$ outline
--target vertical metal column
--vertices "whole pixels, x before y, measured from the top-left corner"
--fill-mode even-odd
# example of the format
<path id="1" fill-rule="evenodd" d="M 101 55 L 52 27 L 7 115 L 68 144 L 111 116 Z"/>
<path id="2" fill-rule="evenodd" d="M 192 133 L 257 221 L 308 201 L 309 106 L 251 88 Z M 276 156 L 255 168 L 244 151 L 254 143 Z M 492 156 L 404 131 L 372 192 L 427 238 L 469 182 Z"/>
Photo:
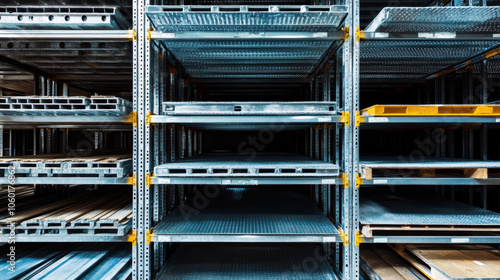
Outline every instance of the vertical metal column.
<path id="1" fill-rule="evenodd" d="M 350 77 L 345 81 L 351 85 L 351 91 L 346 91 L 350 96 L 351 105 L 350 110 L 351 126 L 350 124 L 351 141 L 349 146 L 351 153 L 351 166 L 349 174 L 350 192 L 350 199 L 352 204 L 348 205 L 352 208 L 351 218 L 351 227 L 349 233 L 352 240 L 350 243 L 351 254 L 350 259 L 351 261 L 350 266 L 351 272 L 346 279 L 359 279 L 360 266 L 359 245 L 356 236 L 360 234 L 359 227 L 359 189 L 357 177 L 359 173 L 359 127 L 357 123 L 357 112 L 359 112 L 359 107 L 360 93 L 359 89 L 360 55 L 360 34 L 356 31 L 360 30 L 359 23 L 359 16 L 360 0 L 351 0 L 350 11 L 348 17 L 351 21 L 350 25 L 352 26 L 350 31 L 352 40 L 349 40 L 349 44 L 352 48 L 349 63 L 351 62 Z"/>

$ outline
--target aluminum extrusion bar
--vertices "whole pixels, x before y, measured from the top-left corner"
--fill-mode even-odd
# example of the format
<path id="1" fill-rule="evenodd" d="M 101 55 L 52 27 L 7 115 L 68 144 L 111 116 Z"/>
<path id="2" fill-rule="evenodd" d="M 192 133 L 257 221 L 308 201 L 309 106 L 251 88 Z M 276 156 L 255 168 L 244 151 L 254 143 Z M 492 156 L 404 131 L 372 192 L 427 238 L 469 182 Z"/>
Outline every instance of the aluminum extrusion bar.
<path id="1" fill-rule="evenodd" d="M 201 244 L 181 244 L 171 256 L 156 278 L 157 280 L 176 279 L 225 279 L 251 279 L 255 280 L 274 279 L 295 279 L 300 280 L 311 279 L 334 280 L 339 279 L 332 270 L 321 245 L 301 244 L 285 245 L 281 244 L 264 246 L 251 244 L 229 244 L 222 246 L 218 244 L 203 243 Z M 318 255 L 318 260 L 315 259 L 315 269 L 292 269 L 296 267 L 302 268 L 302 263 L 309 258 L 313 258 Z"/>
<path id="2" fill-rule="evenodd" d="M 306 78 L 313 70 L 317 62 L 336 40 L 343 39 L 344 35 L 339 29 L 347 12 L 347 6 L 262 6 L 149 6 L 146 13 L 156 31 L 151 33 L 151 38 L 161 41 L 181 63 L 191 77 L 198 78 Z"/>
<path id="3" fill-rule="evenodd" d="M 74 41 L 88 40 L 111 41 L 129 41 L 133 40 L 134 33 L 130 30 L 21 30 L 23 31 L 15 30 L 0 30 L 0 39 L 5 40 L 69 40 Z"/>
<path id="4" fill-rule="evenodd" d="M 278 190 L 271 188 L 265 190 L 265 196 L 261 195 L 263 190 L 257 189 L 224 189 L 220 191 L 217 197 L 211 200 L 208 206 L 195 215 L 186 216 L 185 207 L 196 207 L 192 205 L 181 205 L 156 226 L 153 233 L 153 240 L 159 242 L 299 242 L 342 242 L 339 233 L 333 224 L 313 203 L 309 198 L 300 193 L 286 190 Z"/>
<path id="5" fill-rule="evenodd" d="M 265 177 L 269 178 L 312 177 L 326 177 L 324 176 L 337 177 L 339 174 L 339 168 L 337 165 L 306 157 L 306 156 L 290 154 L 267 154 L 265 155 L 258 155 L 254 158 L 242 155 L 209 155 L 196 157 L 192 157 L 161 165 L 155 167 L 154 172 L 156 177 L 196 177 L 200 178 L 225 176 L 230 177 Z"/>
<path id="6" fill-rule="evenodd" d="M 77 29 L 126 29 L 131 26 L 127 21 L 115 7 L 100 7 L 78 6 L 0 6 L 0 24 L 3 29 Z"/>

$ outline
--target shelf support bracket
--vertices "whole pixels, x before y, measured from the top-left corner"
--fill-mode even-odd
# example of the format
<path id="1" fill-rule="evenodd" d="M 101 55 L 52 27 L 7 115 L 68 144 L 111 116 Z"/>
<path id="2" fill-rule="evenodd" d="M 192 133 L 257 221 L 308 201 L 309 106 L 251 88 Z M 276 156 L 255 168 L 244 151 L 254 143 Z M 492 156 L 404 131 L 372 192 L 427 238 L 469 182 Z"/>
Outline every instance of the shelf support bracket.
<path id="1" fill-rule="evenodd" d="M 137 242 L 137 237 L 136 230 L 132 230 L 130 235 L 128 237 L 127 241 L 132 243 L 132 246 L 136 246 Z"/>
<path id="2" fill-rule="evenodd" d="M 349 242 L 348 233 L 346 233 L 341 229 L 343 228 L 339 228 L 339 230 L 340 236 L 343 242 L 344 247 L 345 246 L 349 245 Z"/>

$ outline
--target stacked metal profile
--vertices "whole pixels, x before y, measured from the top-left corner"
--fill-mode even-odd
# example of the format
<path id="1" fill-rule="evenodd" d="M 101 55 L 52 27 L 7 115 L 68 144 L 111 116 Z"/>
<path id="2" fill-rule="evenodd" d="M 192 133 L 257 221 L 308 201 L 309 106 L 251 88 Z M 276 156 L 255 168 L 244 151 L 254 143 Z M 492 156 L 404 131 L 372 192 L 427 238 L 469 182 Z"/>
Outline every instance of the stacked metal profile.
<path id="1" fill-rule="evenodd" d="M 132 226 L 132 197 L 130 184 L 133 171 L 132 152 L 127 149 L 132 124 L 135 120 L 132 105 L 126 98 L 131 93 L 132 53 L 129 11 L 125 7 L 104 6 L 103 2 L 116 5 L 117 1 L 85 1 L 94 5 L 67 6 L 67 1 L 40 1 L 2 1 L 0 8 L 0 119 L 0 182 L 3 186 L 0 192 L 1 210 L 0 232 L 2 242 L 9 242 L 9 246 L 1 246 L 0 250 L 13 250 L 11 239 L 15 238 L 16 268 L 13 272 L 6 256 L 0 269 L 4 279 L 30 279 L 34 278 L 61 279 L 79 278 L 86 279 L 129 279 L 132 270 L 129 237 Z"/>

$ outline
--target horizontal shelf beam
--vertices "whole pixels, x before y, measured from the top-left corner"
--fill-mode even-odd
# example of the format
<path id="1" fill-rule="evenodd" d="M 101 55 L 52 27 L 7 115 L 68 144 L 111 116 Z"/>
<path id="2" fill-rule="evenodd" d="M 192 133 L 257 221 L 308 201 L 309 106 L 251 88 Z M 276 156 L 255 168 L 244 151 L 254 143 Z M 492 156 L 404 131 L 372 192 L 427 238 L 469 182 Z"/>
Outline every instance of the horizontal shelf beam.
<path id="1" fill-rule="evenodd" d="M 180 185 L 186 184 L 199 185 L 298 185 L 321 184 L 343 184 L 342 179 L 338 178 L 327 177 L 293 178 L 229 178 L 225 177 L 209 178 L 167 177 L 151 177 L 151 184 Z"/>
<path id="2" fill-rule="evenodd" d="M 487 243 L 500 243 L 500 236 L 424 236 L 418 235 L 420 236 L 375 236 L 371 238 L 361 237 L 361 243 L 432 243 L 455 244 L 464 244 Z"/>
<path id="3" fill-rule="evenodd" d="M 94 177 L 15 177 L 15 185 L 30 184 L 40 184 L 63 185 L 91 185 L 95 184 L 104 185 L 129 185 L 129 177 L 118 178 Z M 0 184 L 10 184 L 8 177 L 0 177 Z"/>
<path id="4" fill-rule="evenodd" d="M 155 115 L 151 115 L 151 123 L 181 124 L 241 124 L 276 124 L 280 123 L 285 124 L 303 124 L 307 123 L 314 124 L 339 123 L 343 122 L 343 116 L 325 116 L 321 115 L 315 116 L 268 116 L 270 115 L 262 116 L 236 116 L 234 115 L 228 116 L 177 116 Z"/>
<path id="5" fill-rule="evenodd" d="M 360 35 L 360 39 L 371 40 L 472 40 L 476 41 L 481 40 L 496 40 L 500 41 L 500 33 L 488 33 L 466 32 L 368 32 L 362 31 Z"/>
<path id="6" fill-rule="evenodd" d="M 130 41 L 134 40 L 135 35 L 133 30 L 0 30 L 0 39 L 17 40 L 74 40 L 78 41 L 85 40 L 108 41 Z"/>
<path id="7" fill-rule="evenodd" d="M 484 185 L 500 185 L 500 178 L 479 179 L 469 178 L 403 178 L 383 177 L 378 178 L 374 178 L 370 180 L 363 179 L 362 186 L 387 185 L 420 185 L 424 186 L 429 185 L 477 185 L 475 186 Z"/>
<path id="8" fill-rule="evenodd" d="M 153 234 L 151 239 L 155 242 L 209 242 L 232 243 L 286 243 L 313 243 L 336 242 L 342 242 L 341 236 L 329 235 L 287 235 L 279 234 L 269 235 L 247 234 L 222 234 L 218 235 L 214 234 L 200 234 L 178 235 L 173 235 Z"/>

